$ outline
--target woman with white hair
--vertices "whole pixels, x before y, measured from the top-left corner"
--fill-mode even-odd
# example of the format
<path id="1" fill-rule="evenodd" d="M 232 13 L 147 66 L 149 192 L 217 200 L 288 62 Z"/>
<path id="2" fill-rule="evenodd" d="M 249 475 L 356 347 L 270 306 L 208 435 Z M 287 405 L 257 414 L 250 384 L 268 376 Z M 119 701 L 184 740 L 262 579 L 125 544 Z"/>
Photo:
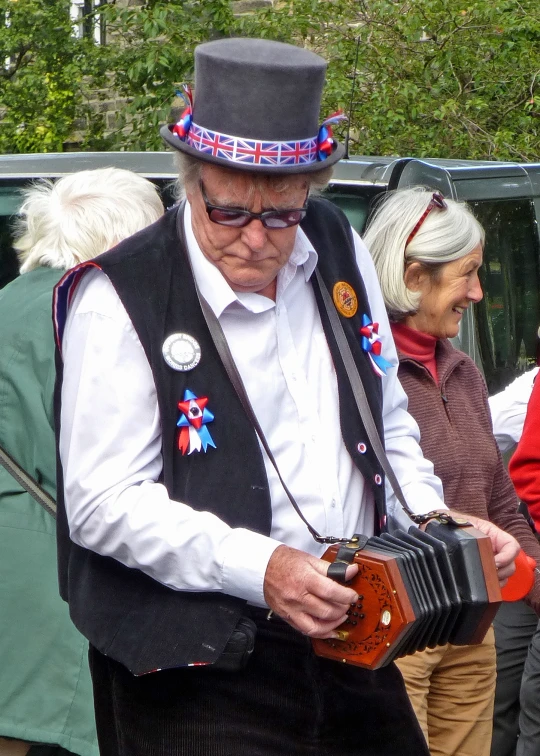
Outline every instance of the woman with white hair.
<path id="1" fill-rule="evenodd" d="M 443 482 L 445 501 L 448 508 L 489 520 L 516 537 L 524 550 L 540 562 L 540 547 L 523 517 L 517 512 L 518 502 L 494 438 L 484 380 L 471 358 L 452 347 L 449 339 L 457 335 L 464 311 L 483 296 L 478 274 L 483 258 L 484 231 L 467 206 L 421 188 L 398 191 L 387 196 L 375 212 L 364 238 L 374 258 L 399 357 L 399 378 L 409 398 L 409 411 L 420 426 L 422 450 Z M 433 756 L 490 756 L 496 665 L 493 629 L 478 646 L 443 646 L 421 652 L 398 660 L 413 705 Z M 535 611 L 540 612 L 540 582 L 538 574 L 527 598 Z"/>
<path id="2" fill-rule="evenodd" d="M 130 171 L 108 168 L 74 173 L 53 183 L 46 180 L 26 190 L 15 233 L 22 274 L 0 292 L 0 446 L 54 499 L 56 492 L 56 467 L 53 423 L 54 345 L 51 317 L 53 288 L 68 268 L 102 253 L 158 219 L 164 213 L 159 195 L 152 183 Z M 71 623 L 67 607 L 58 594 L 54 519 L 0 466 L 0 716 L 0 755 L 14 756 L 76 753 L 82 756 L 98 756 L 91 685 L 87 659 L 87 642 Z"/>

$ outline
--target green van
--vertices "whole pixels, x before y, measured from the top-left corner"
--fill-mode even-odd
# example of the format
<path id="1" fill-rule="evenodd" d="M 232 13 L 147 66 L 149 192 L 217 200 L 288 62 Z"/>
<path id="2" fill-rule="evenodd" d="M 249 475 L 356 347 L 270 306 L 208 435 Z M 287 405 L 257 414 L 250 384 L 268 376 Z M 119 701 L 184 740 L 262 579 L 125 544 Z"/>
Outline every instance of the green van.
<path id="1" fill-rule="evenodd" d="M 467 202 L 486 230 L 484 266 L 480 272 L 485 298 L 466 313 L 456 345 L 471 355 L 484 372 L 490 393 L 498 392 L 517 375 L 536 363 L 540 306 L 540 164 L 526 164 L 480 161 L 403 158 L 353 157 L 338 163 L 326 195 L 346 212 L 354 228 L 362 233 L 374 199 L 383 192 L 401 187 L 420 185 L 440 190 L 445 196 Z M 167 152 L 123 153 L 79 153 L 12 155 L 0 156 L 0 288 L 17 275 L 17 263 L 11 244 L 11 222 L 19 207 L 21 188 L 40 176 L 54 178 L 79 170 L 110 166 L 121 167 L 140 173 L 160 186 L 166 206 L 174 202 L 172 186 L 176 176 L 172 154 Z"/>

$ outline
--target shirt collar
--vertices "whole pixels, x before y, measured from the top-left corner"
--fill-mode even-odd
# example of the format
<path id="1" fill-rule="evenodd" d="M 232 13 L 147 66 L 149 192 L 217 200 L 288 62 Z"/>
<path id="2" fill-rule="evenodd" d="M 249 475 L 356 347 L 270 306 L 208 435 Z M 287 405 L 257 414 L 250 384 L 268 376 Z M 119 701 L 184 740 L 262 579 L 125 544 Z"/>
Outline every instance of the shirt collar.
<path id="1" fill-rule="evenodd" d="M 190 203 L 186 200 L 184 208 L 184 229 L 187 247 L 195 279 L 202 295 L 218 318 L 222 315 L 226 308 L 236 304 L 255 313 L 266 311 L 275 306 L 275 302 L 261 295 L 254 293 L 239 293 L 234 291 L 225 280 L 217 267 L 210 262 L 203 254 L 196 240 L 192 228 Z M 310 278 L 316 267 L 318 256 L 303 230 L 299 227 L 297 233 L 295 243 L 290 258 L 278 275 L 277 299 L 279 300 L 297 272 L 298 268 L 302 267 L 306 283 Z"/>

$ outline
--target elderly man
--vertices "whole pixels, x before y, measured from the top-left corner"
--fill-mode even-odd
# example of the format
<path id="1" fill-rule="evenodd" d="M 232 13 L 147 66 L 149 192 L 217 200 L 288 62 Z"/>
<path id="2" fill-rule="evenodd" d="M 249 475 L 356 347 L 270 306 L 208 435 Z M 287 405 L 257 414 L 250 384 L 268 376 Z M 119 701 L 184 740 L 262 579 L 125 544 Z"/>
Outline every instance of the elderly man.
<path id="1" fill-rule="evenodd" d="M 200 45 L 195 54 L 195 96 L 178 123 L 161 129 L 165 140 L 178 152 L 186 200 L 153 226 L 97 260 L 101 270 L 77 271 L 58 288 L 58 317 L 70 304 L 66 323 L 57 330 L 63 361 L 60 449 L 64 488 L 59 525 L 61 587 L 76 624 L 89 639 L 100 745 L 103 756 L 330 754 L 428 754 L 395 666 L 372 672 L 314 656 L 310 638 L 334 638 L 357 593 L 327 577 L 328 563 L 320 559 L 330 539 L 377 532 L 385 525 L 384 479 L 358 411 L 322 297 L 324 287 L 331 292 L 377 425 L 411 508 L 424 512 L 442 506 L 440 483 L 419 450 L 417 431 L 396 376 L 396 356 L 374 270 L 367 250 L 337 209 L 309 193 L 329 180 L 329 168 L 344 154 L 326 125 L 317 126 L 326 62 L 309 51 L 265 40 L 227 39 Z M 516 550 L 513 539 L 498 531 L 492 537 L 501 574 L 510 569 Z M 367 323 L 373 326 L 366 346 L 357 333 Z M 345 578 L 351 579 L 358 568 L 349 565 Z M 389 512 L 400 509 L 389 495 Z"/>

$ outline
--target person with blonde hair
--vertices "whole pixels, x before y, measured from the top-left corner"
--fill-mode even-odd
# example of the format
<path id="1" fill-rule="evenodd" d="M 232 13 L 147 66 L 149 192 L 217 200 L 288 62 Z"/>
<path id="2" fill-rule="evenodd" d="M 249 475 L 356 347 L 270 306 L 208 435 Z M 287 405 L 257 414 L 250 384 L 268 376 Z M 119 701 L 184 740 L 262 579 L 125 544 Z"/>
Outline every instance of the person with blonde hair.
<path id="1" fill-rule="evenodd" d="M 15 232 L 21 275 L 0 291 L 0 446 L 54 499 L 56 495 L 56 471 L 53 420 L 53 392 L 55 376 L 53 329 L 51 319 L 53 288 L 68 268 L 93 258 L 157 220 L 164 210 L 155 185 L 130 171 L 112 168 L 77 172 L 53 182 L 44 180 L 25 190 Z M 27 493 L 4 467 L 0 467 L 0 745 L 2 756 L 39 756 L 72 753 L 82 756 L 98 756 L 91 684 L 87 659 L 87 641 L 72 625 L 66 605 L 58 596 L 55 526 L 54 518 Z"/>
<path id="2" fill-rule="evenodd" d="M 483 259 L 484 231 L 468 207 L 431 190 L 412 188 L 388 194 L 375 211 L 363 238 L 374 260 L 399 357 L 398 377 L 409 399 L 408 409 L 420 427 L 420 446 L 442 482 L 446 506 L 470 517 L 481 517 L 515 536 L 524 550 L 540 563 L 540 547 L 525 520 L 518 512 L 518 502 L 493 434 L 485 382 L 471 358 L 454 348 L 449 340 L 457 335 L 464 311 L 483 296 L 478 273 Z M 433 756 L 488 756 L 490 752 L 496 673 L 494 636 L 491 628 L 481 646 L 438 646 L 398 660 L 409 695 Z M 540 612 L 540 581 L 538 573 L 527 599 L 536 612 Z"/>

